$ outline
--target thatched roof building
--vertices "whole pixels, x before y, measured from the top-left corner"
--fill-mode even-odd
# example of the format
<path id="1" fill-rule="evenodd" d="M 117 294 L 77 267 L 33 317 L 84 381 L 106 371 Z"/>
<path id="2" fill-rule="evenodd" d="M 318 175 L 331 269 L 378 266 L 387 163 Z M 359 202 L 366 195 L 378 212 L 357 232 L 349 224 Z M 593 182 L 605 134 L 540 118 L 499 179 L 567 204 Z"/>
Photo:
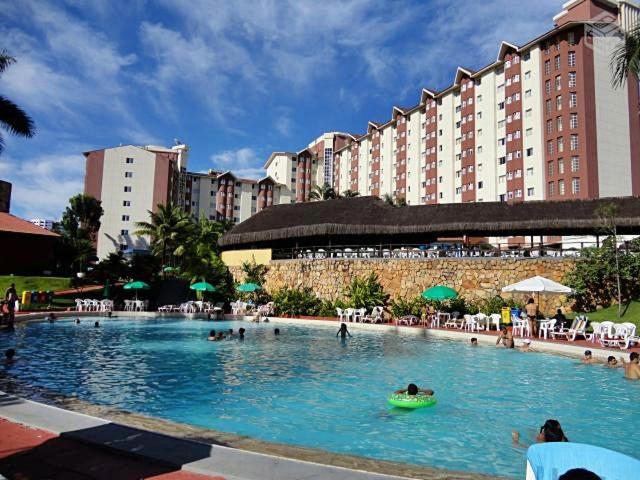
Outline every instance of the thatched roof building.
<path id="1" fill-rule="evenodd" d="M 548 201 L 535 201 L 516 203 L 495 202 L 393 207 L 374 197 L 370 196 L 274 206 L 262 211 L 236 226 L 218 241 L 222 249 L 281 248 L 310 245 L 361 245 L 427 243 L 443 237 L 470 236 L 478 237 L 523 235 L 528 236 L 551 235 L 603 235 L 603 221 L 598 214 L 600 207 L 610 204 L 615 206 L 615 220 L 620 234 L 640 234 L 640 197 L 611 198 L 594 200 Z"/>

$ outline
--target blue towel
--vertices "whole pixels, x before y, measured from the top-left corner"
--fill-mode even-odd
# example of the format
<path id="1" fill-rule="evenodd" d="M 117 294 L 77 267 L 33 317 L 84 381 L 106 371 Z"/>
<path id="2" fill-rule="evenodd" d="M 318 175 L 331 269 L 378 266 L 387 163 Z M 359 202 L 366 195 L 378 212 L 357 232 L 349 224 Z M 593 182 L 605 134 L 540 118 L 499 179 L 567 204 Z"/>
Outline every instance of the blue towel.
<path id="1" fill-rule="evenodd" d="M 576 468 L 583 468 L 594 472 L 604 480 L 628 480 L 640 478 L 640 461 L 626 455 L 600 447 L 583 444 L 567 442 L 555 442 L 551 443 L 543 443 L 532 445 L 527 452 L 527 459 L 535 475 L 535 480 L 556 480 L 567 471 Z"/>

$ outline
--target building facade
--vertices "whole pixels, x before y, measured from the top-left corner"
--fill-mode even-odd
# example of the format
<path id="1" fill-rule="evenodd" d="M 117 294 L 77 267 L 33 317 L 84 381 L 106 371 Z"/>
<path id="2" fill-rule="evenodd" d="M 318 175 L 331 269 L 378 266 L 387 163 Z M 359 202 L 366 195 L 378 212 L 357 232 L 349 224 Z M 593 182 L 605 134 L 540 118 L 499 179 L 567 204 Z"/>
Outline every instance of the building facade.
<path id="1" fill-rule="evenodd" d="M 118 251 L 145 251 L 149 249 L 149 238 L 134 235 L 136 222 L 149 220 L 149 211 L 157 211 L 158 205 L 170 203 L 184 207 L 186 200 L 186 190 L 188 151 L 187 145 L 179 145 L 169 148 L 154 146 L 141 147 L 130 145 L 85 152 L 86 164 L 84 191 L 101 201 L 104 212 L 97 238 L 97 256 L 102 259 L 110 253 Z"/>
<path id="2" fill-rule="evenodd" d="M 54 221 L 49 219 L 31 219 L 30 222 L 35 225 L 50 231 L 53 230 Z"/>
<path id="3" fill-rule="evenodd" d="M 390 120 L 384 123 L 369 122 L 366 134 L 346 135 L 343 146 L 334 148 L 333 167 L 318 164 L 315 169 L 333 172 L 332 185 L 337 191 L 354 190 L 364 195 L 382 196 L 388 194 L 412 204 L 578 199 L 640 195 L 640 132 L 638 82 L 634 77 L 621 88 L 613 88 L 610 66 L 612 52 L 621 39 L 621 32 L 637 21 L 639 9 L 630 1 L 573 0 L 564 4 L 563 11 L 554 18 L 555 28 L 521 46 L 502 41 L 495 61 L 477 71 L 458 66 L 453 83 L 441 92 L 423 88 L 419 103 L 410 107 L 393 107 Z"/>

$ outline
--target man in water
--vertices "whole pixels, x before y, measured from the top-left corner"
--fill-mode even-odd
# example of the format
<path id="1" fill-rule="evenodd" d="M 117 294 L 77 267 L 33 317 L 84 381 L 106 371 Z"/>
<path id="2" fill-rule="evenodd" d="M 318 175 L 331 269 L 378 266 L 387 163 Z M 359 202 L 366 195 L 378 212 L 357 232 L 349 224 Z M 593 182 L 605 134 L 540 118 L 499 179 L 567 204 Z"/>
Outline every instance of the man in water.
<path id="1" fill-rule="evenodd" d="M 624 368 L 624 378 L 632 380 L 640 380 L 640 355 L 636 352 L 632 352 L 630 355 L 630 361 L 626 362 L 621 356 L 620 358 Z"/>
<path id="2" fill-rule="evenodd" d="M 99 328 L 100 326 L 100 325 L 99 321 L 95 321 L 94 326 L 95 328 Z"/>
<path id="3" fill-rule="evenodd" d="M 414 384 L 412 383 L 408 385 L 407 389 L 401 389 L 396 391 L 395 394 L 406 394 L 411 396 L 415 396 L 419 393 L 430 396 L 434 395 L 434 391 L 430 389 L 423 389 L 419 388 Z"/>
<path id="4" fill-rule="evenodd" d="M 592 356 L 592 352 L 590 350 L 586 350 L 584 353 L 584 355 L 581 359 L 581 363 L 586 364 L 591 364 L 595 363 L 595 361 Z"/>
<path id="5" fill-rule="evenodd" d="M 348 332 L 347 325 L 344 323 L 342 323 L 339 330 L 336 335 L 336 337 L 339 336 L 342 338 L 346 338 L 347 334 L 350 338 L 351 336 L 352 335 Z"/>
<path id="6" fill-rule="evenodd" d="M 471 346 L 478 346 L 478 342 L 477 338 L 473 337 L 472 339 L 471 337 Z"/>
<path id="7" fill-rule="evenodd" d="M 515 348 L 515 343 L 513 337 L 512 332 L 508 330 L 506 326 L 502 326 L 498 338 L 496 342 L 496 346 L 500 345 L 500 342 L 506 348 Z"/>
<path id="8" fill-rule="evenodd" d="M 209 341 L 215 341 L 216 339 L 216 332 L 215 330 L 211 330 L 207 339 Z"/>
<path id="9" fill-rule="evenodd" d="M 275 328 L 274 330 L 274 334 L 275 336 L 279 336 L 280 334 L 280 330 L 279 328 Z"/>
<path id="10" fill-rule="evenodd" d="M 5 364 L 10 364 L 14 362 L 15 353 L 16 353 L 14 349 L 12 348 L 5 350 Z"/>
<path id="11" fill-rule="evenodd" d="M 616 358 L 613 356 L 608 356 L 607 362 L 605 365 L 606 368 L 617 368 L 621 366 L 618 362 Z"/>
<path id="12" fill-rule="evenodd" d="M 240 328 L 239 331 L 239 340 L 244 340 L 245 329 L 244 328 Z"/>
<path id="13" fill-rule="evenodd" d="M 75 323 L 75 324 L 79 324 L 81 323 L 80 318 L 76 318 Z"/>

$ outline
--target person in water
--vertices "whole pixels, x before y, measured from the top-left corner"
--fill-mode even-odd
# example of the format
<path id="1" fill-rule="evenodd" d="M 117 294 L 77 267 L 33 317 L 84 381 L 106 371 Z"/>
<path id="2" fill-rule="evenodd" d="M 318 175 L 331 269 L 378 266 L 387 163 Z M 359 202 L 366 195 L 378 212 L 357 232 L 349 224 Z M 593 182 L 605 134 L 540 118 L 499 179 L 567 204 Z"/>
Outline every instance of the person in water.
<path id="1" fill-rule="evenodd" d="M 558 478 L 558 480 L 602 480 L 602 478 L 593 472 L 589 470 L 581 468 L 577 468 L 575 469 L 571 469 L 567 471 Z"/>
<path id="2" fill-rule="evenodd" d="M 279 328 L 275 328 L 274 330 L 274 334 L 275 336 L 279 336 L 280 334 L 280 330 Z"/>
<path id="3" fill-rule="evenodd" d="M 524 339 L 523 341 L 523 345 L 517 348 L 521 352 L 534 352 L 535 350 L 531 347 L 532 341 L 529 339 Z"/>
<path id="4" fill-rule="evenodd" d="M 478 342 L 477 338 L 473 337 L 472 339 L 471 337 L 471 346 L 478 346 Z"/>
<path id="5" fill-rule="evenodd" d="M 411 396 L 415 396 L 421 394 L 430 396 L 434 395 L 434 391 L 430 389 L 422 389 L 418 387 L 412 383 L 408 385 L 407 389 L 401 389 L 396 391 L 395 394 L 406 394 Z"/>
<path id="6" fill-rule="evenodd" d="M 595 363 L 595 361 L 592 356 L 592 352 L 590 350 L 586 350 L 584 353 L 584 355 L 581 359 L 581 363 L 586 364 L 591 364 Z"/>
<path id="7" fill-rule="evenodd" d="M 624 369 L 624 378 L 631 380 L 640 380 L 640 355 L 636 352 L 632 352 L 630 355 L 630 361 L 626 362 L 622 356 L 620 359 L 623 365 Z"/>
<path id="8" fill-rule="evenodd" d="M 100 325 L 99 321 L 95 321 L 94 326 L 95 328 L 99 328 L 100 326 Z"/>
<path id="9" fill-rule="evenodd" d="M 496 342 L 496 347 L 502 343 L 503 346 L 507 348 L 515 348 L 515 343 L 513 337 L 512 332 L 508 330 L 506 326 L 502 326 L 498 338 Z"/>
<path id="10" fill-rule="evenodd" d="M 207 339 L 209 341 L 215 341 L 216 339 L 216 332 L 215 330 L 211 330 Z"/>
<path id="11" fill-rule="evenodd" d="M 231 327 L 230 329 L 228 329 L 227 337 L 230 339 L 234 337 L 235 333 L 234 335 L 234 331 Z"/>
<path id="12" fill-rule="evenodd" d="M 56 319 L 55 313 L 51 312 L 47 317 L 47 320 L 50 322 L 48 323 L 53 323 L 57 320 Z"/>
<path id="13" fill-rule="evenodd" d="M 606 368 L 617 368 L 621 366 L 621 365 L 614 356 L 608 356 L 607 361 L 607 362 L 605 365 Z"/>
<path id="14" fill-rule="evenodd" d="M 224 333 L 222 332 L 218 332 L 215 340 L 218 341 L 224 340 L 225 338 Z"/>
<path id="15" fill-rule="evenodd" d="M 247 331 L 243 328 L 240 328 L 239 331 L 239 340 L 244 340 L 245 331 Z"/>
<path id="16" fill-rule="evenodd" d="M 75 323 L 76 325 L 81 323 L 80 318 L 76 318 L 75 321 Z"/>
<path id="17" fill-rule="evenodd" d="M 567 442 L 569 441 L 565 435 L 559 422 L 553 419 L 548 419 L 542 427 L 541 425 L 538 435 L 535 437 L 536 443 L 563 442 Z M 516 431 L 512 431 L 512 437 L 513 443 L 518 446 L 522 446 L 527 447 L 525 445 L 520 444 L 520 434 Z"/>
<path id="18" fill-rule="evenodd" d="M 15 361 L 14 358 L 16 353 L 15 349 L 11 348 L 5 351 L 5 362 L 6 364 L 10 364 L 14 362 Z"/>
<path id="19" fill-rule="evenodd" d="M 347 327 L 346 323 L 341 323 L 340 329 L 339 330 L 336 335 L 336 337 L 339 336 L 342 338 L 346 338 L 347 334 L 350 338 L 351 336 L 351 335 L 347 328 Z"/>

